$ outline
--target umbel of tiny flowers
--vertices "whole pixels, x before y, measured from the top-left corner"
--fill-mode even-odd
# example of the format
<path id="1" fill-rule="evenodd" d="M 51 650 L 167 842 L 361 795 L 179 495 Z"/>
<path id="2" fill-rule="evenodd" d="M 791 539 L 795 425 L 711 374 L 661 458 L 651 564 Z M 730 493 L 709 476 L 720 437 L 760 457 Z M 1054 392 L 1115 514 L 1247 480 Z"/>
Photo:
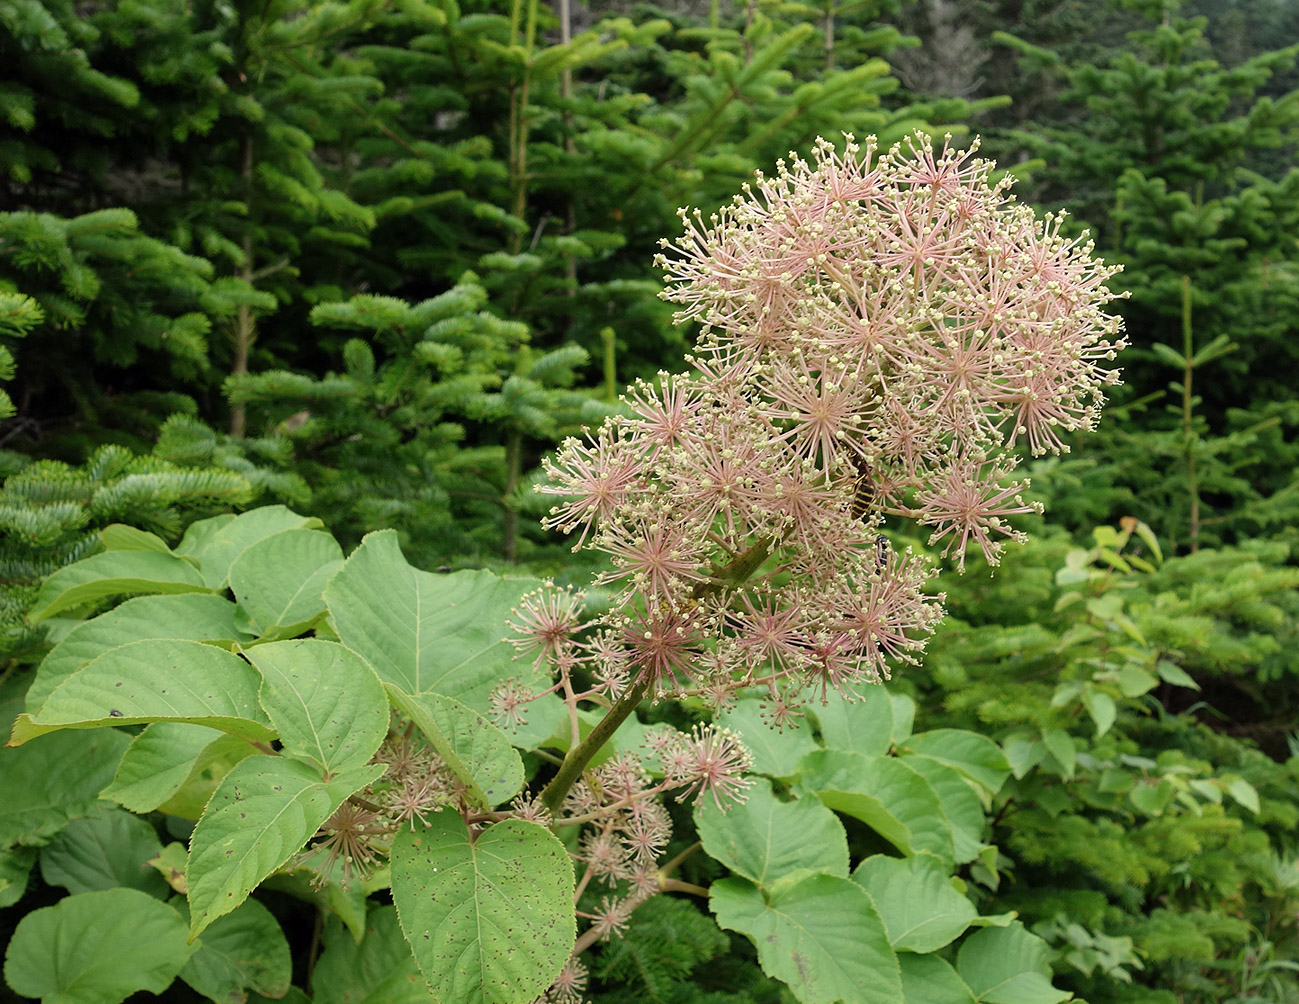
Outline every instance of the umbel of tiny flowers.
<path id="1" fill-rule="evenodd" d="M 1019 539 L 1007 518 L 1036 510 L 1013 477 L 1021 443 L 1033 454 L 1066 449 L 1061 436 L 1097 422 L 1104 387 L 1118 381 L 1106 364 L 1123 345 L 1105 282 L 1117 271 L 1092 257 L 1092 243 L 1063 235 L 1063 213 L 1040 219 L 1009 195 L 1009 179 L 993 182 L 991 162 L 919 135 L 881 154 L 873 143 L 819 141 L 810 162 L 793 157 L 709 219 L 683 211 L 684 234 L 658 256 L 679 321 L 701 324 L 692 371 L 636 384 L 624 396 L 625 411 L 583 439 L 569 439 L 546 465 L 548 481 L 538 490 L 563 497 L 546 521 L 611 559 L 601 583 L 615 590 L 608 611 L 578 632 L 565 609 L 535 604 L 517 620 L 521 643 L 558 664 L 566 698 L 584 672 L 614 704 L 610 733 L 642 696 L 700 695 L 721 707 L 742 687 L 762 688 L 773 723 L 786 721 L 806 694 L 877 682 L 916 658 L 941 614 L 941 597 L 925 593 L 931 566 L 918 555 L 891 547 L 883 527 L 923 526 L 963 570 L 967 546 L 974 543 L 996 565 L 1005 540 Z M 555 803 L 581 773 L 568 760 L 546 795 Z M 529 695 L 503 691 L 502 711 L 518 713 Z"/>

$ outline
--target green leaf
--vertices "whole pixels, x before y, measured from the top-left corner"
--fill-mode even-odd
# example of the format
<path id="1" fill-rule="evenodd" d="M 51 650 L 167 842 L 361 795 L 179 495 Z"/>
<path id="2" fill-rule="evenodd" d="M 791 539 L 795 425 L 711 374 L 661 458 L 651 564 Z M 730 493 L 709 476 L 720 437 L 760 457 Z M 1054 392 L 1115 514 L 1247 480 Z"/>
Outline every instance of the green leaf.
<path id="1" fill-rule="evenodd" d="M 897 958 L 890 947 L 885 927 L 869 896 L 859 886 L 844 878 L 827 875 L 802 875 L 781 883 L 767 895 L 745 879 L 729 877 L 712 882 L 709 901 L 720 927 L 746 934 L 756 947 L 764 973 L 785 981 L 801 1004 L 902 1004 L 902 988 Z"/>
<path id="2" fill-rule="evenodd" d="M 1047 749 L 1062 767 L 1063 776 L 1067 779 L 1072 778 L 1076 769 L 1077 753 L 1076 746 L 1073 739 L 1068 733 L 1058 729 L 1048 729 L 1043 732 L 1042 739 Z"/>
<path id="3" fill-rule="evenodd" d="M 53 906 L 32 911 L 19 922 L 6 953 L 5 978 L 13 990 L 26 997 L 41 998 L 44 1004 L 117 1004 L 138 990 L 159 994 L 169 986 L 197 946 L 187 945 L 184 922 L 173 908 L 135 889 L 113 889 L 68 896 Z"/>
<path id="4" fill-rule="evenodd" d="M 974 994 L 949 963 L 935 956 L 903 953 L 898 956 L 901 969 L 903 996 L 907 1004 L 976 1004 Z"/>
<path id="5" fill-rule="evenodd" d="M 802 784 L 830 808 L 862 821 L 905 854 L 927 850 L 949 863 L 954 863 L 954 844 L 936 792 L 922 774 L 893 757 L 873 757 L 846 751 L 819 751 L 805 757 L 801 764 Z"/>
<path id="6" fill-rule="evenodd" d="M 232 566 L 245 551 L 266 538 L 285 530 L 321 527 L 321 521 L 313 517 L 303 517 L 280 505 L 274 505 L 253 509 L 225 522 L 201 539 L 196 536 L 193 549 L 186 550 L 189 534 L 177 549 L 177 553 L 192 554 L 200 561 L 204 581 L 211 590 L 218 591 L 228 586 Z"/>
<path id="7" fill-rule="evenodd" d="M 1051 986 L 1050 951 L 1046 942 L 1027 931 L 1019 922 L 1004 927 L 988 927 L 976 932 L 964 940 L 958 952 L 957 971 L 982 1004 L 1056 1004 L 1072 996 Z"/>
<path id="8" fill-rule="evenodd" d="M 1119 672 L 1118 683 L 1124 697 L 1138 697 L 1157 687 L 1159 681 L 1154 675 L 1137 665 L 1128 664 Z"/>
<path id="9" fill-rule="evenodd" d="M 808 708 L 819 724 L 823 745 L 829 749 L 849 750 L 869 755 L 884 755 L 891 746 L 894 723 L 893 706 L 889 693 L 881 686 L 873 686 L 865 689 L 859 701 L 849 702 L 836 692 L 827 692 L 825 706 L 813 702 Z"/>
<path id="10" fill-rule="evenodd" d="M 230 585 L 242 608 L 263 636 L 275 628 L 287 634 L 303 628 L 325 611 L 323 593 L 328 580 L 342 566 L 343 550 L 330 534 L 310 529 L 290 529 L 271 535 L 248 547 L 232 564 L 229 571 Z"/>
<path id="11" fill-rule="evenodd" d="M 909 754 L 900 758 L 904 764 L 924 776 L 938 796 L 942 813 L 951 830 L 954 863 L 964 864 L 974 860 L 986 846 L 982 841 L 987 824 L 983 804 L 980 799 L 983 789 L 969 781 L 955 769 L 928 757 Z"/>
<path id="12" fill-rule="evenodd" d="M 888 932 L 890 943 L 895 950 L 922 953 L 934 952 L 953 941 L 963 933 L 977 913 L 972 903 L 953 888 L 950 877 L 939 859 L 922 854 L 902 859 L 878 855 L 865 858 L 854 871 L 851 878 L 870 894 Z"/>
<path id="13" fill-rule="evenodd" d="M 330 917 L 325 925 L 322 942 L 324 949 L 313 971 L 314 1004 L 428 1004 L 429 991 L 420 974 L 410 947 L 402 934 L 394 906 L 384 906 L 371 911 L 367 917 L 364 937 L 358 944 L 337 917 Z"/>
<path id="14" fill-rule="evenodd" d="M 781 802 L 774 797 L 770 782 L 763 778 L 755 778 L 746 801 L 723 812 L 713 803 L 701 799 L 695 806 L 694 817 L 704 849 L 711 857 L 765 889 L 784 876 L 801 869 L 848 877 L 849 858 L 846 834 L 842 825 L 832 812 L 814 798 L 805 798 L 790 802 Z"/>
<path id="15" fill-rule="evenodd" d="M 255 741 L 269 740 L 275 735 L 256 698 L 260 677 L 248 663 L 228 652 L 199 642 L 169 639 L 152 639 L 122 645 L 98 656 L 55 688 L 36 716 L 22 715 L 15 721 L 11 743 L 22 744 L 37 736 L 60 729 L 85 729 L 163 721 L 176 721 L 207 725 Z"/>
<path id="16" fill-rule="evenodd" d="M 389 684 L 386 689 L 394 706 L 409 717 L 427 738 L 455 776 L 465 785 L 467 798 L 482 808 L 490 808 L 511 798 L 522 789 L 524 776 L 522 760 L 504 733 L 481 715 L 454 699 L 435 693 L 412 696 Z"/>
<path id="17" fill-rule="evenodd" d="M 197 561 L 214 537 L 226 526 L 238 517 L 234 513 L 223 513 L 212 517 L 194 522 L 187 527 L 181 541 L 174 550 L 174 554 L 190 557 Z"/>
<path id="18" fill-rule="evenodd" d="M 753 771 L 780 778 L 793 775 L 802 756 L 818 748 L 811 734 L 811 726 L 803 719 L 778 731 L 768 726 L 761 716 L 761 701 L 754 699 L 743 699 L 717 717 L 719 726 L 729 728 L 741 737 L 753 760 Z"/>
<path id="19" fill-rule="evenodd" d="M 1117 713 L 1117 707 L 1115 701 L 1107 694 L 1101 691 L 1093 689 L 1087 689 L 1082 696 L 1082 702 L 1095 723 L 1097 739 L 1102 736 L 1113 726 Z"/>
<path id="20" fill-rule="evenodd" d="M 114 730 L 105 730 L 92 735 L 58 734 L 44 737 L 21 748 L 0 748 L 0 775 L 3 779 L 5 794 L 0 801 L 0 850 L 17 844 L 42 845 L 70 820 L 95 813 L 101 808 L 100 793 L 111 780 L 119 760 L 131 741 L 130 735 Z"/>
<path id="21" fill-rule="evenodd" d="M 187 892 L 187 885 L 185 879 L 185 871 L 187 866 L 188 854 L 184 845 L 178 842 L 172 842 L 163 847 L 161 851 L 146 863 L 156 870 L 173 890 L 184 896 Z"/>
<path id="22" fill-rule="evenodd" d="M 178 976 L 194 990 L 218 1004 L 245 1004 L 249 989 L 269 998 L 282 998 L 288 990 L 292 974 L 292 961 L 289 945 L 280 924 L 264 905 L 252 898 L 246 900 L 233 912 L 217 919 L 204 931 L 196 950 Z"/>
<path id="23" fill-rule="evenodd" d="M 13 905 L 21 899 L 26 889 L 31 870 L 37 859 L 37 848 L 17 846 L 6 850 L 0 850 L 0 910 Z"/>
<path id="24" fill-rule="evenodd" d="M 49 653 L 42 662 L 27 694 L 24 710 L 35 716 L 52 691 L 87 662 L 109 650 L 131 642 L 161 638 L 201 641 L 214 640 L 235 642 L 248 636 L 234 625 L 237 606 L 224 597 L 207 594 L 137 597 L 73 628 Z"/>
<path id="25" fill-rule="evenodd" d="M 113 523 L 100 531 L 100 537 L 104 546 L 107 551 L 148 551 L 171 555 L 171 550 L 164 540 L 155 534 L 125 524 Z"/>
<path id="26" fill-rule="evenodd" d="M 435 1001 L 459 1004 L 525 1004 L 548 988 L 568 958 L 575 939 L 573 868 L 566 849 L 549 830 L 533 822 L 511 818 L 485 829 L 474 840 L 460 815 L 446 810 L 432 815 L 429 826 L 411 832 L 403 827 L 394 838 L 391 857 L 393 896 L 402 928 Z"/>
<path id="27" fill-rule="evenodd" d="M 910 751 L 927 756 L 953 767 L 985 789 L 988 795 L 995 795 L 1010 774 L 1010 766 L 1002 749 L 992 740 L 980 734 L 962 730 L 940 729 L 911 736 L 906 745 Z"/>
<path id="28" fill-rule="evenodd" d="M 299 758 L 331 774 L 366 764 L 387 735 L 390 715 L 387 696 L 372 668 L 360 656 L 340 644 L 315 638 L 258 645 L 246 653 L 263 677 L 259 701 L 278 734 L 285 755 Z"/>
<path id="29" fill-rule="evenodd" d="M 1166 660 L 1160 660 L 1157 664 L 1156 668 L 1159 675 L 1164 681 L 1177 686 L 1186 687 L 1197 691 L 1201 689 L 1197 682 L 1179 666 Z"/>
<path id="30" fill-rule="evenodd" d="M 1015 779 L 1022 779 L 1031 769 L 1039 764 L 1047 754 L 1045 743 L 1020 734 L 1008 737 L 1004 741 L 1005 754 Z"/>
<path id="31" fill-rule="evenodd" d="M 1162 814 L 1171 801 L 1174 794 L 1172 784 L 1164 780 L 1144 779 L 1137 782 L 1128 793 L 1128 798 L 1137 809 L 1148 815 L 1157 816 Z"/>
<path id="32" fill-rule="evenodd" d="M 442 576 L 416 570 L 402 556 L 394 530 L 368 534 L 327 586 L 324 596 L 340 641 L 366 658 L 383 680 L 413 695 L 434 691 L 455 698 L 480 712 L 487 711 L 487 695 L 502 677 L 533 675 L 514 662 L 514 647 L 504 640 L 509 631 L 504 624 L 520 598 L 540 584 L 535 580 L 503 579 L 487 571 L 464 571 Z"/>
<path id="33" fill-rule="evenodd" d="M 113 800 L 136 813 L 147 813 L 163 805 L 204 768 L 224 758 L 238 759 L 254 753 L 256 748 L 245 740 L 205 726 L 176 722 L 159 722 L 148 726 L 134 739 L 122 757 L 112 782 L 102 793 L 102 797 Z"/>
<path id="34" fill-rule="evenodd" d="M 149 551 L 112 551 L 94 555 L 55 571 L 42 584 L 28 619 L 34 622 L 46 619 L 68 609 L 114 596 L 142 594 L 210 592 L 199 573 L 190 563 L 176 556 Z"/>
<path id="35" fill-rule="evenodd" d="M 127 812 L 106 805 L 98 815 L 71 821 L 40 853 L 41 874 L 46 883 L 66 888 L 73 893 L 91 892 L 119 887 L 133 888 L 165 900 L 169 892 L 161 874 L 147 866 L 148 861 L 162 851 L 162 845 L 153 827 L 146 821 Z"/>
<path id="36" fill-rule="evenodd" d="M 916 706 L 915 701 L 906 694 L 890 694 L 893 716 L 892 745 L 899 746 L 912 735 Z"/>
<path id="37" fill-rule="evenodd" d="M 191 937 L 196 937 L 213 920 L 234 910 L 260 882 L 295 855 L 347 797 L 382 775 L 383 765 L 372 765 L 344 772 L 326 783 L 317 771 L 300 762 L 281 757 L 258 755 L 242 760 L 221 783 L 193 834 L 187 872 L 191 918 Z"/>
<path id="38" fill-rule="evenodd" d="M 1239 804 L 1256 814 L 1260 812 L 1260 803 L 1258 794 L 1255 788 L 1243 778 L 1232 775 L 1222 778 L 1226 784 L 1226 790 Z"/>

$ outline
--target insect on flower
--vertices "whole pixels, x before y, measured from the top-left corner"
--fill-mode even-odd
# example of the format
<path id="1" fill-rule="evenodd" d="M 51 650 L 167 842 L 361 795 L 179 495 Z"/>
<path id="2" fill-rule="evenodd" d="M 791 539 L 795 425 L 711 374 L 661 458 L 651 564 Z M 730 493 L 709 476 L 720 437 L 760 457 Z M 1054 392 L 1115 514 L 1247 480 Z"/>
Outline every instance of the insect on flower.
<path id="1" fill-rule="evenodd" d="M 855 520 L 863 521 L 869 512 L 874 495 L 871 478 L 872 468 L 859 457 L 854 456 L 849 459 L 857 474 L 853 480 L 853 494 L 850 504 L 850 514 Z"/>

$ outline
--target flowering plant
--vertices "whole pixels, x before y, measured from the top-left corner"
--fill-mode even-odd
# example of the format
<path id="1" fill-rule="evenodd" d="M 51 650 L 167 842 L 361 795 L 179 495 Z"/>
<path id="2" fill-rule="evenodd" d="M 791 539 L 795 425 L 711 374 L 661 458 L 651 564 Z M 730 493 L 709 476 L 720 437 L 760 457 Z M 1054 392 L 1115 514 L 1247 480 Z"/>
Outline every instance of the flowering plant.
<path id="1" fill-rule="evenodd" d="M 103 531 L 104 550 L 53 574 L 42 587 L 32 619 L 52 617 L 110 597 L 151 592 L 74 626 L 41 665 L 13 727 L 4 770 L 31 799 L 0 820 L 3 875 L 30 871 L 38 845 L 45 877 L 63 876 L 72 895 L 23 919 L 8 950 L 5 977 L 21 994 L 50 997 L 111 970 L 113 991 L 162 990 L 177 976 L 214 1001 L 288 992 L 288 947 L 274 918 L 249 895 L 270 880 L 337 918 L 317 967 L 353 984 L 337 998 L 384 996 L 368 974 L 426 980 L 437 999 L 475 1004 L 577 1001 L 586 976 L 582 952 L 627 928 L 632 911 L 660 891 L 705 895 L 719 924 L 753 939 L 764 971 L 785 981 L 803 1004 L 900 1004 L 904 999 L 994 1000 L 1007 983 L 1054 1004 L 1045 944 L 1008 918 L 982 918 L 947 878 L 960 865 L 995 876 L 997 849 L 984 845 L 984 807 L 1010 773 L 1003 751 L 988 738 L 952 729 L 913 734 L 914 705 L 873 685 L 917 658 L 942 611 L 925 557 L 890 542 L 914 522 L 960 564 L 972 542 L 994 562 L 1024 502 L 1012 448 L 1063 449 L 1062 434 L 1094 423 L 1119 322 L 1102 312 L 1110 269 L 1009 197 L 988 163 L 920 137 L 887 151 L 822 143 L 709 219 L 687 214 L 685 234 L 661 260 L 680 319 L 703 325 L 692 372 L 630 387 L 624 412 L 557 452 L 542 491 L 561 496 L 548 521 L 609 558 L 610 604 L 589 614 L 574 592 L 479 571 L 438 576 L 409 567 L 391 530 L 369 535 L 349 557 L 317 523 L 276 507 L 194 523 L 178 547 L 126 526 Z M 647 698 L 702 698 L 715 718 L 686 732 L 660 724 L 629 741 L 633 711 Z M 130 832 L 106 886 L 59 868 L 59 846 Z M 693 797 L 698 842 L 672 855 L 666 793 Z M 858 819 L 901 854 L 864 857 L 851 872 L 843 814 Z M 129 812 L 197 820 L 187 842 L 168 845 Z M 705 889 L 676 875 L 699 849 L 730 872 Z M 260 956 L 242 968 L 229 962 L 231 944 L 257 943 Z M 934 954 L 963 936 L 954 964 Z M 364 899 L 390 887 L 392 907 Z M 99 729 L 93 755 L 79 735 Z M 99 792 L 123 808 L 96 809 Z"/>
<path id="2" fill-rule="evenodd" d="M 676 319 L 702 323 L 694 375 L 661 375 L 657 384 L 637 383 L 625 397 L 628 413 L 611 418 L 587 440 L 569 439 L 546 468 L 551 481 L 538 490 L 565 496 L 547 520 L 613 562 L 600 580 L 618 590 L 587 641 L 576 642 L 580 602 L 565 594 L 528 605 L 517 627 L 552 663 L 570 705 L 576 670 L 589 667 L 594 693 L 617 699 L 611 721 L 647 697 L 701 695 L 721 709 L 745 688 L 762 688 L 771 724 L 789 723 L 805 695 L 881 682 L 895 665 L 913 662 L 941 614 L 942 597 L 924 592 L 932 571 L 922 556 L 890 547 L 884 525 L 920 524 L 962 567 L 971 541 L 995 564 L 1004 538 L 1020 539 L 1006 518 L 1038 508 L 1021 497 L 1027 480 L 1007 482 L 1019 460 L 1010 450 L 1025 441 L 1033 453 L 1066 449 L 1060 434 L 1096 423 L 1103 387 L 1118 378 L 1100 365 L 1122 347 L 1119 319 L 1102 311 L 1115 270 L 1091 258 L 1092 244 L 1061 236 L 1062 215 L 1040 220 L 1008 195 L 1009 179 L 992 182 L 990 162 L 919 136 L 882 154 L 849 138 L 842 153 L 822 139 L 810 163 L 796 159 L 709 219 L 682 211 L 685 233 L 659 260 L 669 279 L 664 297 L 683 306 Z M 529 696 L 508 683 L 495 694 L 504 721 L 518 715 Z M 549 792 L 566 791 L 563 770 Z"/>

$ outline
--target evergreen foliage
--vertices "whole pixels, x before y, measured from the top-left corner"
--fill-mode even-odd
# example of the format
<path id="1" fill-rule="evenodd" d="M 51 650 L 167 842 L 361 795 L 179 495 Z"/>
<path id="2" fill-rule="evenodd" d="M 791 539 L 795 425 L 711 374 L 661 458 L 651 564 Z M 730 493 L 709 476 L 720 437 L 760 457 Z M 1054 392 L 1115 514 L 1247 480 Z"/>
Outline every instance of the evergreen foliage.
<path id="1" fill-rule="evenodd" d="M 44 625 L 29 626 L 25 616 L 42 581 L 59 569 L 100 549 L 100 529 L 119 522 L 174 540 L 193 519 L 248 504 L 265 489 L 292 487 L 275 478 L 265 479 L 241 459 L 232 464 L 221 464 L 217 446 L 201 459 L 190 449 L 184 465 L 164 458 L 168 449 L 174 450 L 183 425 L 190 438 L 202 438 L 203 430 L 178 417 L 164 427 L 161 449 L 152 456 L 137 456 L 119 444 L 102 446 L 82 465 L 74 466 L 55 460 L 32 461 L 9 451 L 1 455 L 7 475 L 0 490 L 0 660 L 25 661 L 38 651 L 48 631 Z"/>
<path id="2" fill-rule="evenodd" d="M 1098 528 L 1091 549 L 1074 548 L 1062 537 L 1041 539 L 1008 560 L 990 589 L 948 581 L 949 617 L 934 639 L 922 689 L 945 720 L 992 735 L 1004 745 L 1015 777 L 995 800 L 994 840 L 1000 850 L 996 869 L 975 872 L 987 909 L 1014 909 L 1058 950 L 1057 969 L 1080 996 L 1094 1002 L 1246 1000 L 1240 959 L 1296 955 L 1299 932 L 1288 920 L 1299 905 L 1299 885 L 1289 871 L 1299 813 L 1299 763 L 1282 740 L 1295 719 L 1287 681 L 1294 670 L 1295 624 L 1299 623 L 1299 571 L 1288 565 L 1286 547 L 1261 543 L 1164 559 L 1149 528 L 1130 520 L 1122 529 Z M 1244 716 L 1255 724 L 1237 731 L 1213 709 L 1239 709 L 1245 693 L 1278 714 L 1261 719 L 1257 706 Z M 1279 968 L 1273 974 L 1289 996 L 1299 991 L 1292 975 Z"/>
<path id="3" fill-rule="evenodd" d="M 1127 333 L 1134 347 L 1125 360 L 1131 419 L 1080 441 L 1090 454 L 1110 462 L 1094 478 L 1119 490 L 1091 497 L 1072 525 L 1084 526 L 1122 507 L 1152 524 L 1174 548 L 1230 541 L 1245 533 L 1275 533 L 1294 521 L 1296 492 L 1292 371 L 1299 367 L 1294 326 L 1299 296 L 1294 234 L 1299 217 L 1299 172 L 1292 164 L 1299 143 L 1299 89 L 1272 96 L 1264 92 L 1275 74 L 1295 66 L 1299 45 L 1259 53 L 1228 67 L 1211 58 L 1204 18 L 1165 17 L 1162 8 L 1150 14 L 1163 20 L 1129 32 L 1126 45 L 1095 61 L 1071 61 L 1002 32 L 992 38 L 1062 84 L 1060 101 L 1075 114 L 1015 134 L 1016 142 L 1051 166 L 1037 173 L 1029 198 L 1068 204 L 1092 230 L 1102 255 L 1125 266 Z"/>

